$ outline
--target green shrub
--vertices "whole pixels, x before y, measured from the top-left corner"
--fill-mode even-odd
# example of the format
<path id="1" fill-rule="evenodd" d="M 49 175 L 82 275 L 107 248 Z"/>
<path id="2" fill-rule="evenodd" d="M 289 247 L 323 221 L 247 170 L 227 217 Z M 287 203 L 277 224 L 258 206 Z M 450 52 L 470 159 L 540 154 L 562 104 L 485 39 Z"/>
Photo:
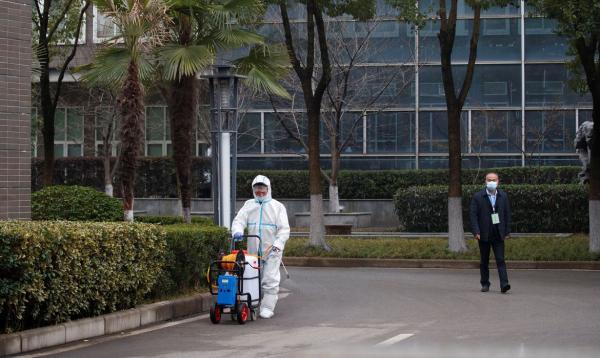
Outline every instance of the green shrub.
<path id="1" fill-rule="evenodd" d="M 547 185 L 503 185 L 500 187 L 508 193 L 512 214 L 512 232 L 586 232 L 588 228 L 588 203 L 587 192 L 582 186 L 575 184 Z M 437 186 L 421 186 L 399 189 L 394 197 L 396 213 L 404 230 L 418 232 L 447 232 L 447 186 L 435 185 Z M 463 185 L 462 201 L 464 226 L 466 232 L 470 232 L 470 227 L 468 211 L 470 202 L 474 193 L 482 189 L 484 185 Z"/>
<path id="2" fill-rule="evenodd" d="M 148 223 L 162 225 L 166 225 L 183 224 L 183 218 L 180 216 L 150 216 L 136 216 L 135 219 L 136 222 Z M 214 225 L 212 219 L 205 217 L 198 217 L 194 216 L 191 218 L 192 224 L 204 226 L 209 226 Z"/>
<path id="3" fill-rule="evenodd" d="M 32 208 L 32 219 L 37 220 L 102 221 L 121 221 L 123 216 L 123 209 L 120 199 L 110 197 L 103 193 L 91 188 L 79 186 L 51 186 L 32 194 L 31 204 Z"/>
<path id="4" fill-rule="evenodd" d="M 217 226 L 179 225 L 161 226 L 165 232 L 168 251 L 164 274 L 160 278 L 152 292 L 153 297 L 159 297 L 207 285 L 205 275 L 210 261 L 217 259 L 218 253 L 222 250 L 229 250 L 229 233 L 225 228 Z"/>
<path id="5" fill-rule="evenodd" d="M 6 332 L 62 322 L 66 320 L 92 316 L 132 307 L 136 304 L 151 290 L 163 268 L 165 260 L 166 244 L 164 235 L 157 226 L 148 224 L 41 221 L 25 222 L 5 221 L 0 223 L 0 311 L 0 332 Z"/>
<path id="6" fill-rule="evenodd" d="M 441 169 L 437 170 L 421 170 L 341 171 L 338 180 L 340 199 L 391 199 L 398 189 L 416 186 L 433 185 L 447 185 L 448 175 L 448 170 Z M 467 169 L 462 171 L 462 184 L 479 184 L 484 182 L 485 174 L 490 171 L 495 171 L 499 174 L 503 184 L 574 184 L 578 182 L 579 167 L 511 167 L 507 168 L 475 169 Z M 251 182 L 256 175 L 263 174 L 270 178 L 273 188 L 273 196 L 280 198 L 309 198 L 309 189 L 308 172 L 296 170 L 284 171 L 239 171 L 237 175 L 237 198 L 251 198 Z M 327 188 L 327 182 L 323 176 L 322 181 L 322 187 Z M 328 196 L 327 190 L 323 190 L 324 197 Z"/>
<path id="7" fill-rule="evenodd" d="M 142 198 L 158 197 L 165 198 L 178 198 L 175 166 L 172 157 L 140 157 L 137 162 L 136 173 L 135 197 Z M 95 188 L 100 191 L 104 190 L 104 173 L 103 158 L 95 157 L 67 157 L 65 158 L 56 158 L 53 181 L 56 184 L 81 185 Z M 210 159 L 203 157 L 192 157 L 192 197 L 210 197 L 210 185 L 206 180 L 205 173 L 210 171 Z M 42 190 L 43 184 L 42 180 L 43 164 L 42 159 L 32 158 L 32 191 Z M 121 197 L 119 186 L 115 186 L 115 196 Z M 118 176 L 112 179 L 116 184 L 120 180 Z M 113 165 L 116 158 L 111 158 Z"/>

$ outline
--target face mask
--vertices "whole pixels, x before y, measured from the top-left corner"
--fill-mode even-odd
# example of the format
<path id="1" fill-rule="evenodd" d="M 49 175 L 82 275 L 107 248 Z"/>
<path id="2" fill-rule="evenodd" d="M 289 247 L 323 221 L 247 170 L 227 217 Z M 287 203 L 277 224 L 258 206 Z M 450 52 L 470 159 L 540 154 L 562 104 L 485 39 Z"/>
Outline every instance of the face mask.
<path id="1" fill-rule="evenodd" d="M 488 190 L 496 190 L 498 183 L 494 181 L 488 181 L 490 182 L 486 182 L 486 186 Z"/>

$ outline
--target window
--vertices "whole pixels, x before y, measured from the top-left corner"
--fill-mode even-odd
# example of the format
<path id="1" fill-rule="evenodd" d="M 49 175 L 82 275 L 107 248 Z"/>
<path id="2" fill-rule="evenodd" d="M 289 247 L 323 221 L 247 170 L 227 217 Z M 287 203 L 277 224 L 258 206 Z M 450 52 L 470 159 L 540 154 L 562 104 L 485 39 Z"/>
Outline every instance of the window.
<path id="1" fill-rule="evenodd" d="M 471 144 L 472 152 L 477 153 L 521 153 L 521 113 L 517 111 L 472 111 L 472 117 Z"/>
<path id="2" fill-rule="evenodd" d="M 237 147 L 238 153 L 261 153 L 261 113 L 247 113 L 240 116 L 240 121 L 238 131 L 238 138 Z"/>
<path id="3" fill-rule="evenodd" d="M 492 65 L 476 65 L 472 84 L 465 105 L 473 107 L 497 107 L 520 106 L 521 102 L 520 69 L 519 65 L 496 64 Z"/>
<path id="4" fill-rule="evenodd" d="M 115 111 L 115 107 L 105 106 L 100 106 L 96 108 L 95 119 L 95 156 L 104 156 L 104 143 L 105 139 L 109 139 L 110 151 L 110 156 L 117 156 L 117 150 L 120 125 L 117 114 Z"/>
<path id="5" fill-rule="evenodd" d="M 84 125 L 83 123 L 84 119 L 82 107 L 68 107 L 66 108 L 57 108 L 55 114 L 54 120 L 55 130 L 55 136 L 54 145 L 55 157 L 77 157 L 83 155 L 83 149 Z"/>
<path id="6" fill-rule="evenodd" d="M 347 140 L 345 147 L 342 149 L 341 154 L 354 154 L 363 152 L 363 115 L 358 112 L 346 112 L 342 114 L 340 132 L 338 139 L 338 145 L 340 145 Z M 321 122 L 321 154 L 330 154 L 331 139 L 325 118 Z M 330 117 L 333 113 L 329 112 L 324 114 L 324 116 Z M 331 123 L 332 123 L 332 120 L 326 119 Z"/>
<path id="7" fill-rule="evenodd" d="M 169 140 L 170 136 L 170 124 L 166 114 L 167 108 L 163 106 L 148 106 L 145 111 L 146 115 L 145 126 L 145 136 L 146 140 L 145 151 L 145 156 L 167 156 L 171 155 L 171 141 Z"/>
<path id="8" fill-rule="evenodd" d="M 110 17 L 108 17 L 103 14 L 94 6 L 94 10 L 93 37 L 95 43 L 96 43 L 111 39 L 119 34 L 119 30 L 117 26 Z"/>
<path id="9" fill-rule="evenodd" d="M 555 107 L 567 105 L 584 104 L 592 97 L 588 94 L 580 95 L 574 92 L 569 86 L 569 73 L 565 64 L 532 64 L 525 67 L 525 89 L 526 105 L 531 106 L 550 106 Z"/>
<path id="10" fill-rule="evenodd" d="M 526 60 L 564 60 L 567 56 L 567 51 L 569 46 L 568 41 L 565 37 L 559 36 L 555 34 L 556 21 L 545 18 L 525 18 L 525 56 Z"/>
<path id="11" fill-rule="evenodd" d="M 439 112 L 419 112 L 419 152 L 426 153 L 448 153 L 448 121 L 447 114 L 444 110 Z M 463 112 L 461 116 L 461 139 L 463 152 L 467 152 L 468 138 L 468 118 L 467 113 Z"/>
<path id="12" fill-rule="evenodd" d="M 210 126 L 210 107 L 207 105 L 200 105 L 200 112 L 198 116 L 198 121 L 196 131 L 196 156 L 210 156 L 210 143 L 211 139 Z"/>
<path id="13" fill-rule="evenodd" d="M 575 152 L 574 143 L 574 139 L 576 131 L 575 124 L 575 111 L 526 111 L 526 151 L 530 153 L 556 153 Z"/>
<path id="14" fill-rule="evenodd" d="M 305 151 L 303 146 L 287 132 L 275 113 L 264 113 L 264 141 L 265 153 L 286 153 L 290 154 L 297 153 L 304 153 Z M 289 113 L 279 113 L 284 123 L 294 135 L 300 134 L 304 139 L 307 144 L 307 121 L 305 113 Z"/>
<path id="15" fill-rule="evenodd" d="M 367 115 L 367 153 L 415 153 L 415 117 L 413 112 L 378 112 L 376 113 L 371 113 Z"/>

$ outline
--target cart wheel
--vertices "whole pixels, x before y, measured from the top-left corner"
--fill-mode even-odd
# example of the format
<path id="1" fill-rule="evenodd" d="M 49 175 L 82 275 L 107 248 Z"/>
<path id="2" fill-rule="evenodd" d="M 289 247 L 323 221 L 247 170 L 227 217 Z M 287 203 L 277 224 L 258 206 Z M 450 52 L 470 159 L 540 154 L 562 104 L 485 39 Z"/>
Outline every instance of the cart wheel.
<path id="1" fill-rule="evenodd" d="M 250 311 L 247 304 L 245 303 L 239 303 L 237 307 L 237 320 L 239 324 L 245 324 L 248 319 L 250 315 Z"/>
<path id="2" fill-rule="evenodd" d="M 210 309 L 210 319 L 213 324 L 218 324 L 221 320 L 221 308 L 215 303 Z"/>

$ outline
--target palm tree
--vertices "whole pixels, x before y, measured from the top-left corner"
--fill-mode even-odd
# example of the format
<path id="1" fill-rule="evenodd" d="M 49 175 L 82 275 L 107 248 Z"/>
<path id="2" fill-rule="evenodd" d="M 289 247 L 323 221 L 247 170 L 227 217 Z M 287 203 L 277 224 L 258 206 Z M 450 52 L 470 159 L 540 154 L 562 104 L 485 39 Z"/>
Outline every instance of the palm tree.
<path id="1" fill-rule="evenodd" d="M 162 80 L 158 85 L 167 103 L 171 122 L 171 135 L 173 150 L 173 156 L 176 167 L 178 187 L 184 222 L 191 223 L 191 198 L 192 194 L 191 181 L 191 167 L 198 112 L 199 84 L 195 76 L 216 61 L 218 51 L 243 47 L 255 46 L 246 57 L 236 61 L 239 71 L 249 76 L 247 82 L 251 88 L 286 97 L 287 93 L 276 81 L 279 75 L 285 70 L 286 58 L 279 55 L 281 51 L 265 47 L 262 36 L 243 27 L 261 21 L 264 11 L 264 3 L 260 0 L 230 0 L 225 2 L 216 0 L 169 0 L 170 14 L 173 20 L 167 45 L 157 49 L 160 64 L 159 73 Z"/>
<path id="2" fill-rule="evenodd" d="M 133 222 L 133 207 L 135 172 L 137 157 L 140 152 L 141 143 L 143 136 L 144 102 L 144 92 L 142 81 L 150 78 L 153 72 L 152 62 L 149 57 L 153 49 L 164 41 L 170 19 L 167 13 L 168 8 L 163 0 L 95 0 L 94 3 L 102 13 L 111 18 L 119 30 L 119 34 L 109 42 L 107 47 L 97 53 L 95 62 L 85 68 L 84 81 L 92 84 L 117 86 L 118 90 L 117 106 L 121 121 L 120 136 L 119 169 L 124 210 L 124 220 Z"/>

